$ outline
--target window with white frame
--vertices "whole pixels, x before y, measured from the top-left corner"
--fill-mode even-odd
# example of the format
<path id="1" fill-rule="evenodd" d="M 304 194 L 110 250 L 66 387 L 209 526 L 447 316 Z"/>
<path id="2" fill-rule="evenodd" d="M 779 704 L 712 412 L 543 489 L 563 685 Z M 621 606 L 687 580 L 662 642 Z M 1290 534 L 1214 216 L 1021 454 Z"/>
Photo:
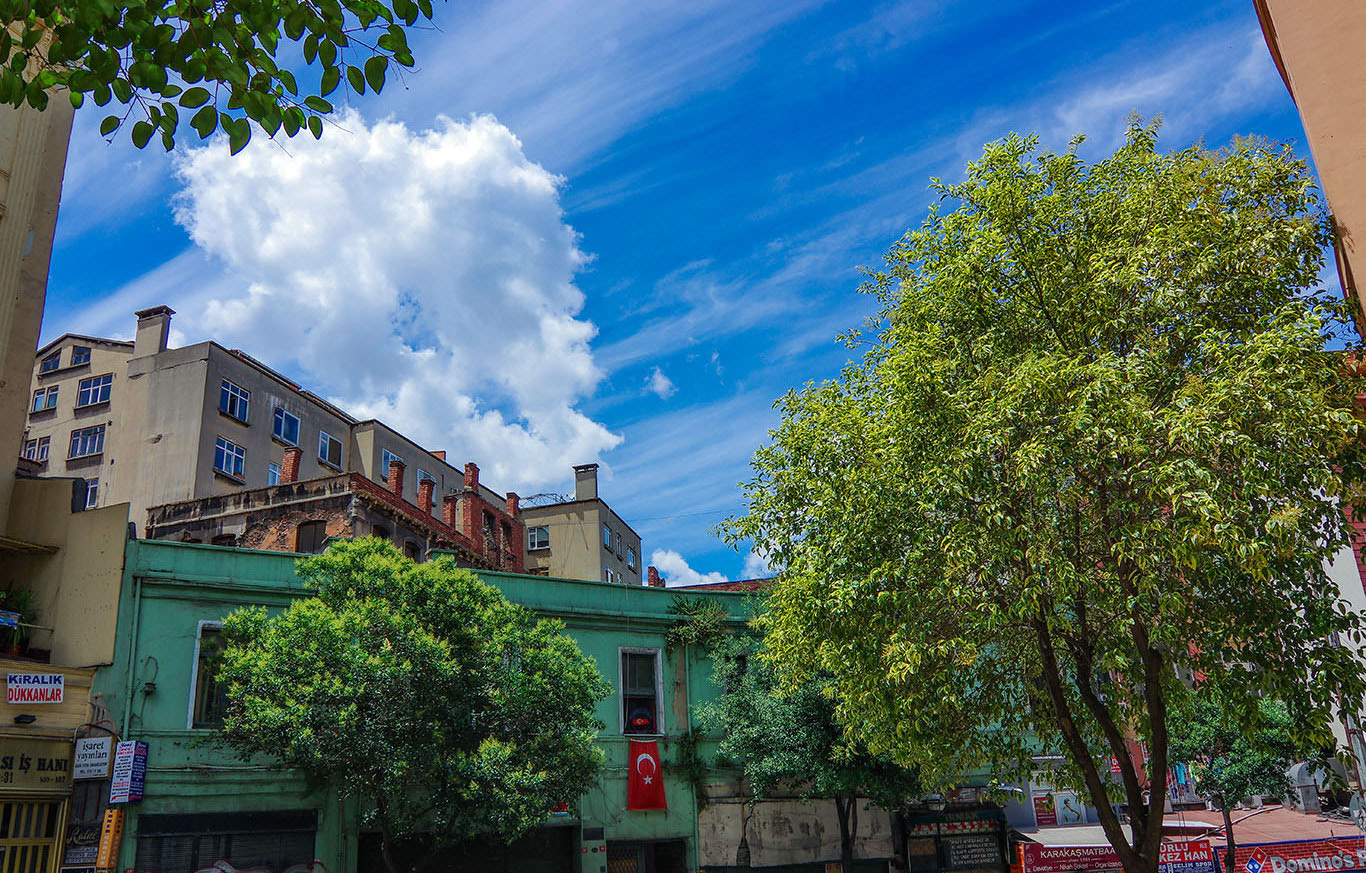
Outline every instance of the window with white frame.
<path id="1" fill-rule="evenodd" d="M 660 696 L 660 652 L 656 649 L 643 649 L 621 648 L 620 653 L 620 689 L 622 728 L 624 734 L 657 735 L 661 733 L 659 728 Z"/>
<path id="2" fill-rule="evenodd" d="M 45 373 L 53 371 L 60 367 L 60 349 L 43 358 L 40 364 L 39 373 Z"/>
<path id="3" fill-rule="evenodd" d="M 245 449 L 226 439 L 219 437 L 216 442 L 213 466 L 215 471 L 240 480 L 244 478 L 246 454 Z"/>
<path id="4" fill-rule="evenodd" d="M 58 394 L 58 386 L 51 386 L 47 388 L 39 389 L 34 392 L 33 399 L 32 412 L 38 412 L 52 409 L 57 406 Z"/>
<path id="5" fill-rule="evenodd" d="M 626 554 L 626 563 L 629 569 L 636 570 L 636 553 L 633 547 L 628 547 Z"/>
<path id="6" fill-rule="evenodd" d="M 74 346 L 72 349 L 72 354 L 70 366 L 74 367 L 89 363 L 91 359 L 91 348 L 82 346 Z"/>
<path id="7" fill-rule="evenodd" d="M 622 538 L 620 533 L 614 533 L 614 552 L 620 557 L 623 553 L 623 547 Z"/>
<path id="8" fill-rule="evenodd" d="M 277 439 L 290 445 L 297 445 L 300 431 L 300 421 L 298 417 L 288 412 L 281 407 L 276 407 L 273 422 L 273 436 Z"/>
<path id="9" fill-rule="evenodd" d="M 221 383 L 219 410 L 240 421 L 244 422 L 248 421 L 250 392 L 225 378 Z"/>
<path id="10" fill-rule="evenodd" d="M 47 460 L 49 456 L 50 446 L 50 437 L 45 436 L 43 437 L 27 440 L 24 445 L 23 456 L 28 459 L 41 462 Z"/>
<path id="11" fill-rule="evenodd" d="M 527 550 L 545 549 L 550 547 L 550 539 L 547 525 L 527 528 Z"/>
<path id="12" fill-rule="evenodd" d="M 341 442 L 320 429 L 319 434 L 318 459 L 336 468 L 340 468 L 341 464 L 342 448 Z"/>
<path id="13" fill-rule="evenodd" d="M 432 481 L 434 488 L 437 483 L 436 477 L 425 470 L 418 468 L 417 473 L 416 480 L 419 485 L 420 486 L 423 481 Z"/>
<path id="14" fill-rule="evenodd" d="M 110 401 L 112 385 L 112 374 L 104 374 L 79 381 L 76 407 L 82 407 Z"/>
<path id="15" fill-rule="evenodd" d="M 73 430 L 71 434 L 69 455 L 69 459 L 92 456 L 102 453 L 106 426 L 102 424 L 97 426 Z"/>
<path id="16" fill-rule="evenodd" d="M 98 500 L 99 482 L 98 478 L 86 479 L 86 494 L 85 507 L 88 509 L 95 507 Z"/>
<path id="17" fill-rule="evenodd" d="M 608 567 L 604 569 L 604 581 L 611 583 L 619 583 L 621 579 L 618 573 L 612 568 Z"/>
<path id="18" fill-rule="evenodd" d="M 267 478 L 267 486 L 279 485 L 281 476 L 281 465 L 271 462 L 268 463 Z"/>
<path id="19" fill-rule="evenodd" d="M 605 523 L 602 527 L 602 543 L 604 547 L 610 549 L 612 544 L 612 531 Z"/>
<path id="20" fill-rule="evenodd" d="M 397 461 L 403 464 L 403 459 L 387 449 L 382 449 L 380 476 L 382 481 L 387 481 L 390 469 L 391 461 Z"/>
<path id="21" fill-rule="evenodd" d="M 222 726 L 226 703 L 226 689 L 216 678 L 217 658 L 221 643 L 221 624 L 214 622 L 200 622 L 196 639 L 195 658 L 192 670 L 192 686 L 190 700 L 189 727 L 193 729 L 214 729 Z"/>

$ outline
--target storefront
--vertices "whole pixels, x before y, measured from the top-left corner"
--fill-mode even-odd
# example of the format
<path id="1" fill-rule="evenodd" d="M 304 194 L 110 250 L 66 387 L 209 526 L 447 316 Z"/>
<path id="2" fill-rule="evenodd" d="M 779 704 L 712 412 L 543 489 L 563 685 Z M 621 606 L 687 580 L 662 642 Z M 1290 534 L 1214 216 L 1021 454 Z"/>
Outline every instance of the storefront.
<path id="1" fill-rule="evenodd" d="M 71 789 L 71 771 L 72 743 L 67 740 L 26 736 L 0 735 L 0 873 L 49 873 L 57 869 L 63 843 Z"/>
<path id="2" fill-rule="evenodd" d="M 997 808 L 979 808 L 966 810 L 951 810 L 940 814 L 918 813 L 907 816 L 907 867 L 911 873 L 1006 873 L 1006 831 L 1004 814 Z"/>

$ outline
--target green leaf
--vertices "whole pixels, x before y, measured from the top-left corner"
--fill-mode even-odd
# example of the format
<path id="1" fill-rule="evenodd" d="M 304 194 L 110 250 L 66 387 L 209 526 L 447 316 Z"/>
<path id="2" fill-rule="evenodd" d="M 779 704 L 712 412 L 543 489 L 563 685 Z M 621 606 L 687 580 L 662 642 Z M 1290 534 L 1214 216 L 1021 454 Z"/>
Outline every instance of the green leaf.
<path id="1" fill-rule="evenodd" d="M 320 139 L 322 135 L 323 129 L 322 118 L 316 116 L 309 116 L 307 120 L 307 125 L 308 129 L 316 139 Z"/>
<path id="2" fill-rule="evenodd" d="M 210 92 L 206 89 L 202 87 L 192 87 L 184 92 L 179 99 L 179 105 L 186 108 L 195 108 L 203 105 L 208 102 L 211 96 Z"/>
<path id="3" fill-rule="evenodd" d="M 138 121 L 133 126 L 131 133 L 131 139 L 135 146 L 142 148 L 146 146 L 155 129 L 151 123 L 144 121 Z"/>
<path id="4" fill-rule="evenodd" d="M 107 138 L 117 130 L 121 123 L 120 117 L 113 115 L 104 117 L 100 125 L 100 135 Z"/>
<path id="5" fill-rule="evenodd" d="M 340 67 L 332 66 L 325 69 L 321 78 L 320 87 L 320 96 L 325 97 L 334 91 L 340 82 Z"/>
<path id="6" fill-rule="evenodd" d="M 230 155 L 235 155 L 241 152 L 249 142 L 251 134 L 251 125 L 244 119 L 235 119 L 231 126 L 226 128 L 229 134 Z"/>
<path id="7" fill-rule="evenodd" d="M 316 112 L 324 114 L 332 112 L 333 108 L 332 104 L 322 98 L 315 95 L 310 95 L 304 99 L 304 105 Z"/>
<path id="8" fill-rule="evenodd" d="M 381 91 L 385 83 L 385 75 L 388 63 L 387 58 L 381 55 L 375 55 L 366 61 L 364 68 L 365 79 L 371 89 L 375 92 Z"/>
<path id="9" fill-rule="evenodd" d="M 218 114 L 214 106 L 210 104 L 205 106 L 195 113 L 190 122 L 191 126 L 199 135 L 201 139 L 207 139 L 218 126 Z"/>
<path id="10" fill-rule="evenodd" d="M 365 94 L 365 82 L 364 75 L 361 69 L 354 66 L 348 66 L 346 70 L 347 80 L 351 88 L 359 95 Z"/>

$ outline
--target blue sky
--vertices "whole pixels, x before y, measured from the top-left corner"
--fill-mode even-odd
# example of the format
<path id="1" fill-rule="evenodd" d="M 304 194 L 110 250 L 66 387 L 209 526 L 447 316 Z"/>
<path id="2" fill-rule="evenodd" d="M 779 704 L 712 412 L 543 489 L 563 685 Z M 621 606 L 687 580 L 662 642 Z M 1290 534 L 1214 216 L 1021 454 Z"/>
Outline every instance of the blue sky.
<path id="1" fill-rule="evenodd" d="M 601 460 L 604 497 L 636 528 L 674 582 L 712 572 L 734 579 L 756 571 L 761 563 L 720 543 L 710 529 L 741 507 L 736 486 L 774 419 L 771 402 L 790 387 L 833 376 L 849 354 L 834 338 L 869 315 L 858 275 L 924 214 L 930 176 L 956 177 L 984 143 L 1014 131 L 1035 131 L 1056 148 L 1083 131 L 1094 154 L 1115 146 L 1128 113 L 1163 114 L 1165 145 L 1223 144 L 1236 134 L 1260 134 L 1306 150 L 1298 116 L 1267 55 L 1250 2 L 913 2 L 880 4 L 703 0 L 670 7 L 619 0 L 579 2 L 438 3 L 436 27 L 411 39 L 420 69 L 377 96 L 356 100 L 320 145 L 259 143 L 230 162 L 220 146 L 173 157 L 98 138 L 98 113 L 77 115 L 50 282 L 43 341 L 67 330 L 128 335 L 134 309 L 165 302 L 175 306 L 179 341 L 215 338 L 243 348 L 359 413 L 376 415 L 461 460 L 476 459 L 493 487 L 530 492 L 571 490 L 569 464 Z"/>

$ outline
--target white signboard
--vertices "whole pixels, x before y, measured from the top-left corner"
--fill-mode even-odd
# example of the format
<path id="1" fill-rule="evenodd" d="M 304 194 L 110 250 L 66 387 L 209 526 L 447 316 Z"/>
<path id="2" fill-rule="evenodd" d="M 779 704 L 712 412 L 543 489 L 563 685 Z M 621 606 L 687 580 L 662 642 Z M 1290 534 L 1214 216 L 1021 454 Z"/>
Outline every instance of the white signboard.
<path id="1" fill-rule="evenodd" d="M 6 683 L 7 704 L 59 704 L 63 703 L 64 675 L 59 673 L 8 673 Z"/>
<path id="2" fill-rule="evenodd" d="M 140 741 L 123 741 L 118 743 L 115 751 L 111 783 L 110 803 L 125 803 L 142 801 L 147 763 L 148 744 Z"/>
<path id="3" fill-rule="evenodd" d="M 105 779 L 110 777 L 112 753 L 112 737 L 76 739 L 75 744 L 73 771 L 73 779 L 78 780 Z"/>

